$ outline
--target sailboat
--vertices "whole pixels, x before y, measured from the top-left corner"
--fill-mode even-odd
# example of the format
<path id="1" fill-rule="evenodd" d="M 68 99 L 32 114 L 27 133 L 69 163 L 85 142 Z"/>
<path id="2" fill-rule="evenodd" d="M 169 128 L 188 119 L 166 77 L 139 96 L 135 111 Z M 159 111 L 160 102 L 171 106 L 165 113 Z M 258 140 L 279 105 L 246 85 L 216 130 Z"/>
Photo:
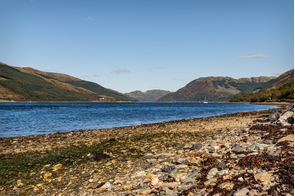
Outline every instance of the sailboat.
<path id="1" fill-rule="evenodd" d="M 209 103 L 206 101 L 206 97 L 205 95 L 205 101 L 204 99 L 203 103 Z"/>

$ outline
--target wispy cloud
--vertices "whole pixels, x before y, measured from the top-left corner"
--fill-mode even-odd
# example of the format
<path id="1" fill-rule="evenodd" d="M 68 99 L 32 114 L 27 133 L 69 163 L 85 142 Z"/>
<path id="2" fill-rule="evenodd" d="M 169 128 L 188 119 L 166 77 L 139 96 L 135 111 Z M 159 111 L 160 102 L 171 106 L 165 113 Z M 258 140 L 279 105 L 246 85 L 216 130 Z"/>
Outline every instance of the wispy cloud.
<path id="1" fill-rule="evenodd" d="M 84 20 L 94 20 L 94 18 L 90 16 L 89 17 Z"/>
<path id="2" fill-rule="evenodd" d="M 173 80 L 181 81 L 185 81 L 185 79 L 179 78 L 174 78 Z"/>
<path id="3" fill-rule="evenodd" d="M 286 72 L 284 71 L 281 71 L 273 73 L 273 75 L 277 75 L 278 76 Z"/>
<path id="4" fill-rule="evenodd" d="M 98 75 L 81 75 L 81 77 L 85 78 L 98 77 L 100 76 Z"/>
<path id="5" fill-rule="evenodd" d="M 275 54 L 277 55 L 273 55 L 276 57 L 281 56 L 281 54 Z"/>
<path id="6" fill-rule="evenodd" d="M 121 70 L 120 68 L 119 70 L 115 70 L 111 71 L 112 74 L 116 74 L 125 73 L 129 73 L 132 71 L 125 69 Z"/>
<path id="7" fill-rule="evenodd" d="M 241 56 L 236 58 L 241 59 L 247 59 L 262 58 L 269 58 L 270 56 L 269 55 L 257 54 L 256 55 L 248 56 Z"/>

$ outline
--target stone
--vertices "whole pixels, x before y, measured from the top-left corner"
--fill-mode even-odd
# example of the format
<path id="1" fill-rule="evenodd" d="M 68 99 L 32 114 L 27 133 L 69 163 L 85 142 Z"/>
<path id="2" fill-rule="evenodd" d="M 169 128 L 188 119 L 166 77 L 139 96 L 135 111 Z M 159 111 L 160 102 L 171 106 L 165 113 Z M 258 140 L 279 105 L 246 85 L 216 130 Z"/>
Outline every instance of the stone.
<path id="1" fill-rule="evenodd" d="M 267 172 L 262 172 L 255 174 L 254 177 L 256 181 L 259 180 L 263 182 L 270 182 L 272 174 L 271 174 Z"/>
<path id="2" fill-rule="evenodd" d="M 275 151 L 268 151 L 268 155 L 273 156 L 279 156 L 279 154 L 274 152 Z"/>
<path id="3" fill-rule="evenodd" d="M 123 161 L 125 159 L 122 157 L 118 157 L 117 160 L 119 161 Z"/>
<path id="4" fill-rule="evenodd" d="M 289 135 L 288 135 L 280 139 L 279 139 L 277 143 L 285 141 L 294 141 L 294 136 L 295 135 L 291 134 Z"/>
<path id="5" fill-rule="evenodd" d="M 282 116 L 281 114 L 281 116 L 278 120 L 282 122 L 287 122 L 287 119 L 293 116 L 291 115 L 294 115 L 294 112 L 290 111 L 285 112 Z"/>
<path id="6" fill-rule="evenodd" d="M 79 176 L 83 178 L 91 176 L 89 175 L 91 174 L 87 171 L 85 172 Z"/>
<path id="7" fill-rule="evenodd" d="M 203 159 L 199 158 L 199 159 L 192 160 L 189 164 L 189 165 L 194 166 L 199 166 L 201 163 Z"/>
<path id="8" fill-rule="evenodd" d="M 187 178 L 193 178 L 201 174 L 197 171 L 195 171 L 189 174 L 187 174 Z"/>
<path id="9" fill-rule="evenodd" d="M 151 181 L 151 185 L 154 186 L 158 184 L 159 182 L 159 178 L 155 177 L 157 178 L 153 178 Z"/>
<path id="10" fill-rule="evenodd" d="M 217 168 L 212 168 L 208 173 L 208 175 L 215 176 L 217 174 L 218 170 Z"/>
<path id="11" fill-rule="evenodd" d="M 239 152 L 243 152 L 245 150 L 241 147 L 236 147 L 231 150 L 236 153 Z"/>
<path id="12" fill-rule="evenodd" d="M 222 183 L 219 185 L 218 186 L 219 188 L 228 190 L 232 190 L 234 186 L 234 184 L 233 183 L 225 182 L 223 183 Z"/>
<path id="13" fill-rule="evenodd" d="M 210 179 L 204 182 L 204 185 L 207 186 L 211 184 L 216 182 L 217 180 L 217 178 L 213 178 L 211 179 Z"/>
<path id="14" fill-rule="evenodd" d="M 174 168 L 174 166 L 165 165 L 163 169 L 161 170 L 164 172 L 171 172 Z"/>
<path id="15" fill-rule="evenodd" d="M 48 178 L 48 177 L 52 176 L 52 173 L 48 172 L 50 173 L 46 173 L 44 174 L 44 178 Z"/>
<path id="16" fill-rule="evenodd" d="M 215 167 L 219 169 L 223 169 L 226 168 L 226 163 L 225 165 L 224 161 L 222 161 L 215 166 Z"/>
<path id="17" fill-rule="evenodd" d="M 254 144 L 247 147 L 247 149 L 251 149 L 254 150 L 256 146 L 257 147 L 260 149 L 262 149 L 270 146 L 266 144 L 261 143 L 263 144 Z"/>
<path id="18" fill-rule="evenodd" d="M 279 112 L 277 111 L 273 111 L 275 112 L 271 112 L 267 119 L 267 120 L 271 121 L 278 120 L 280 116 Z"/>
<path id="19" fill-rule="evenodd" d="M 60 170 L 62 168 L 62 164 L 58 164 L 52 167 L 53 172 L 54 171 Z"/>
<path id="20" fill-rule="evenodd" d="M 178 184 L 177 182 L 173 182 L 169 183 L 163 183 L 160 185 L 162 188 L 166 188 L 164 187 L 174 189 L 175 188 L 179 185 Z"/>
<path id="21" fill-rule="evenodd" d="M 240 190 L 235 192 L 233 195 L 236 196 L 246 196 L 249 191 L 249 189 L 245 188 L 244 188 Z"/>
<path id="22" fill-rule="evenodd" d="M 258 193 L 256 189 L 253 189 L 248 192 L 248 196 L 254 196 L 258 195 Z"/>
<path id="23" fill-rule="evenodd" d="M 194 144 L 193 144 L 190 150 L 200 150 L 201 149 L 203 145 L 200 143 L 196 143 Z"/>

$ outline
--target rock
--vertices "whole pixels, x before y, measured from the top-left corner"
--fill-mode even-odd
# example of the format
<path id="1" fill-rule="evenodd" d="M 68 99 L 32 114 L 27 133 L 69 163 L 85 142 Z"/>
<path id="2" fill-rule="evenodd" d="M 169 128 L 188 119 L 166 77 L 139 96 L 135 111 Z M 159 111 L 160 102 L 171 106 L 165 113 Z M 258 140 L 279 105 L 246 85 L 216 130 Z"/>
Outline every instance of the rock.
<path id="1" fill-rule="evenodd" d="M 217 168 L 212 168 L 208 173 L 208 175 L 213 176 L 215 176 L 217 174 L 218 170 Z"/>
<path id="2" fill-rule="evenodd" d="M 271 112 L 267 119 L 267 120 L 271 121 L 278 120 L 280 116 L 279 112 L 277 111 L 273 111 L 275 112 Z"/>
<path id="3" fill-rule="evenodd" d="M 279 154 L 274 152 L 275 151 L 268 151 L 268 155 L 273 156 L 279 156 Z"/>
<path id="4" fill-rule="evenodd" d="M 225 165 L 224 161 L 221 161 L 220 163 L 215 166 L 215 167 L 219 169 L 223 169 L 226 168 L 226 163 Z"/>
<path id="5" fill-rule="evenodd" d="M 52 173 L 48 172 L 50 173 L 46 173 L 44 174 L 44 178 L 48 178 L 48 177 L 52 176 Z"/>
<path id="6" fill-rule="evenodd" d="M 248 196 L 254 196 L 258 195 L 258 193 L 256 189 L 253 189 L 249 191 Z"/>
<path id="7" fill-rule="evenodd" d="M 268 147 L 270 146 L 266 144 L 261 143 L 263 144 L 254 144 L 250 146 L 247 147 L 247 149 L 251 149 L 254 150 L 256 146 L 257 147 L 261 149 Z"/>
<path id="8" fill-rule="evenodd" d="M 165 155 L 160 155 L 156 158 L 161 159 L 165 159 L 166 158 Z"/>
<path id="9" fill-rule="evenodd" d="M 287 122 L 287 119 L 291 117 L 291 119 L 293 114 L 294 116 L 294 112 L 290 111 L 288 111 L 283 114 L 281 116 L 278 120 L 282 122 Z"/>
<path id="10" fill-rule="evenodd" d="M 261 172 L 254 175 L 255 180 L 259 180 L 263 182 L 270 182 L 272 174 L 270 174 L 266 172 Z"/>
<path id="11" fill-rule="evenodd" d="M 211 153 L 215 152 L 215 148 L 213 147 L 208 147 L 208 151 Z"/>
<path id="12" fill-rule="evenodd" d="M 193 144 L 190 150 L 200 150 L 201 149 L 203 145 L 200 143 L 196 143 L 194 144 Z"/>
<path id="13" fill-rule="evenodd" d="M 53 172 L 54 171 L 60 170 L 62 168 L 62 164 L 58 164 L 52 167 Z"/>
<path id="14" fill-rule="evenodd" d="M 249 191 L 249 189 L 245 188 L 244 188 L 240 190 L 235 192 L 234 195 L 235 196 L 246 196 Z"/>
<path id="15" fill-rule="evenodd" d="M 241 147 L 236 147 L 231 150 L 236 153 L 239 152 L 243 152 L 245 150 Z"/>
<path id="16" fill-rule="evenodd" d="M 187 178 L 193 178 L 201 174 L 197 171 L 196 171 L 194 172 L 193 172 L 189 174 L 187 174 Z"/>
<path id="17" fill-rule="evenodd" d="M 123 161 L 125 159 L 122 157 L 118 157 L 117 161 L 118 160 L 119 161 Z"/>
<path id="18" fill-rule="evenodd" d="M 157 178 L 153 178 L 151 181 L 151 185 L 154 186 L 158 184 L 159 182 L 159 178 L 155 177 Z"/>
<path id="19" fill-rule="evenodd" d="M 89 175 L 91 174 L 87 171 L 85 172 L 79 176 L 83 178 L 91 176 Z"/>
<path id="20" fill-rule="evenodd" d="M 142 177 L 146 176 L 146 172 L 144 171 L 136 171 L 136 173 L 135 171 L 131 177 Z"/>
<path id="21" fill-rule="evenodd" d="M 285 141 L 294 141 L 294 136 L 295 135 L 291 134 L 289 135 L 288 135 L 280 139 L 279 139 L 277 143 Z"/>
<path id="22" fill-rule="evenodd" d="M 189 165 L 194 166 L 199 166 L 201 163 L 203 159 L 199 158 L 199 159 L 192 160 L 189 164 Z"/>
<path id="23" fill-rule="evenodd" d="M 150 153 L 148 153 L 143 157 L 146 159 L 153 159 L 154 157 L 154 155 Z"/>
<path id="24" fill-rule="evenodd" d="M 166 188 L 164 187 L 174 189 L 175 188 L 179 185 L 178 184 L 177 182 L 173 182 L 169 183 L 163 183 L 160 185 L 162 188 Z"/>
<path id="25" fill-rule="evenodd" d="M 161 170 L 164 172 L 171 172 L 174 168 L 174 166 L 165 165 L 163 169 Z"/>
<path id="26" fill-rule="evenodd" d="M 219 185 L 218 186 L 219 188 L 228 190 L 232 190 L 234 186 L 234 184 L 233 183 L 225 182 L 223 183 L 222 183 Z"/>
<path id="27" fill-rule="evenodd" d="M 204 185 L 207 186 L 211 184 L 216 182 L 217 180 L 217 178 L 213 178 L 211 179 L 210 179 L 204 182 Z"/>

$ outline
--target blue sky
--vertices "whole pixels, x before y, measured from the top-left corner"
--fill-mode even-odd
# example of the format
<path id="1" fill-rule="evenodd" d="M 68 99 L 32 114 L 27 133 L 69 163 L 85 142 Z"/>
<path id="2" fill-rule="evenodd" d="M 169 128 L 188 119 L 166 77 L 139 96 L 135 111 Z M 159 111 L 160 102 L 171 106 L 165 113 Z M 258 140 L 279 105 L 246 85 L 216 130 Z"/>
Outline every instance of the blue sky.
<path id="1" fill-rule="evenodd" d="M 155 89 L 175 91 L 184 86 L 191 81 L 200 77 L 215 76 L 229 76 L 235 78 L 265 76 L 275 76 L 294 67 L 294 0 L 221 0 L 188 0 L 184 1 L 176 0 L 97 0 L 0 0 L 0 61 L 13 66 L 24 67 L 31 67 L 41 70 L 68 74 L 125 93 L 137 90 L 145 91 Z"/>

